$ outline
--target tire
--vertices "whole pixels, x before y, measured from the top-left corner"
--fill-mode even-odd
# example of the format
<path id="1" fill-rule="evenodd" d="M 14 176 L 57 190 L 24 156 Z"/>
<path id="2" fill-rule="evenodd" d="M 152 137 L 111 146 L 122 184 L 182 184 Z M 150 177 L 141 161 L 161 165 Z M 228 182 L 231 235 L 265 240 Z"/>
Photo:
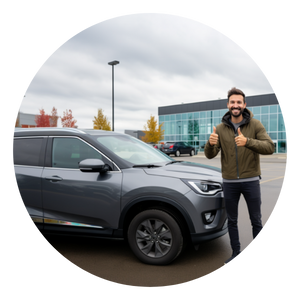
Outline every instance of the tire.
<path id="1" fill-rule="evenodd" d="M 190 156 L 194 156 L 195 155 L 195 151 L 193 150 L 191 150 L 190 155 Z"/>
<path id="2" fill-rule="evenodd" d="M 175 155 L 177 157 L 179 157 L 181 153 L 180 152 L 179 150 L 176 150 Z"/>
<path id="3" fill-rule="evenodd" d="M 157 265 L 165 265 L 170 263 L 182 252 L 183 246 L 183 236 L 178 224 L 172 216 L 162 210 L 150 209 L 142 212 L 135 216 L 131 222 L 128 229 L 128 242 L 131 249 L 138 259 L 146 264 Z"/>

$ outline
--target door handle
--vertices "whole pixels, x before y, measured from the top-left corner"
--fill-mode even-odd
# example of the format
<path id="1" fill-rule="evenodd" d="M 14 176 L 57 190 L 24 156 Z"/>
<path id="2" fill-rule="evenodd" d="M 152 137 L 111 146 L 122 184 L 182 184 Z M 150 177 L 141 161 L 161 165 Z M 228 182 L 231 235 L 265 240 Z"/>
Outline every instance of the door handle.
<path id="1" fill-rule="evenodd" d="M 61 181 L 64 179 L 58 176 L 52 176 L 50 177 L 45 177 L 45 179 L 50 181 L 53 182 Z"/>

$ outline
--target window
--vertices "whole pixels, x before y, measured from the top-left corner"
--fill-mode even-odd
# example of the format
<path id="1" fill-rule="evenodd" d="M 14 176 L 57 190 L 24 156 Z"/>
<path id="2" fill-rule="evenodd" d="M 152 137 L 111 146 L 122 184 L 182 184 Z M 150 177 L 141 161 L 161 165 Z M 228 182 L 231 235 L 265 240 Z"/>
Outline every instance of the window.
<path id="1" fill-rule="evenodd" d="M 277 131 L 277 114 L 270 114 L 270 131 Z"/>
<path id="2" fill-rule="evenodd" d="M 278 144 L 278 153 L 286 153 L 287 149 L 286 141 L 279 141 Z"/>
<path id="3" fill-rule="evenodd" d="M 170 126 L 170 122 L 165 122 L 165 135 L 167 135 L 171 133 Z"/>
<path id="4" fill-rule="evenodd" d="M 261 109 L 261 114 L 268 114 L 269 112 L 269 106 L 262 106 Z"/>
<path id="5" fill-rule="evenodd" d="M 175 122 L 170 122 L 170 124 L 171 128 L 170 126 L 171 132 L 169 133 L 174 134 L 176 133 L 176 126 Z"/>
<path id="6" fill-rule="evenodd" d="M 182 134 L 182 122 L 181 121 L 177 121 L 176 124 L 176 134 Z"/>
<path id="7" fill-rule="evenodd" d="M 188 135 L 188 121 L 183 121 L 182 124 L 182 132 L 181 130 L 182 134 L 186 135 L 187 133 Z"/>
<path id="8" fill-rule="evenodd" d="M 260 115 L 260 107 L 253 107 L 252 110 L 253 108 L 253 112 L 254 116 Z"/>
<path id="9" fill-rule="evenodd" d="M 213 117 L 215 118 L 220 117 L 220 110 L 214 110 L 213 113 Z"/>
<path id="10" fill-rule="evenodd" d="M 189 114 L 185 113 L 183 114 L 182 115 L 182 120 L 187 120 L 188 119 L 188 115 Z"/>
<path id="11" fill-rule="evenodd" d="M 188 122 L 188 134 L 192 134 L 194 129 L 193 128 L 193 122 L 194 121 L 190 120 Z"/>
<path id="12" fill-rule="evenodd" d="M 206 111 L 202 111 L 201 110 L 200 115 L 201 120 L 202 118 L 206 118 Z"/>
<path id="13" fill-rule="evenodd" d="M 91 158 L 94 159 L 102 159 L 102 155 L 90 146 L 84 142 L 79 139 L 75 138 L 54 138 L 53 140 L 52 163 L 52 167 L 60 168 L 64 168 L 79 169 L 79 162 L 85 159 Z"/>
<path id="14" fill-rule="evenodd" d="M 275 105 L 271 105 L 273 106 L 270 106 L 270 113 L 277 113 L 277 107 L 279 106 Z"/>
<path id="15" fill-rule="evenodd" d="M 280 114 L 282 113 L 278 114 L 278 131 L 285 131 L 285 126 L 282 114 Z"/>
<path id="16" fill-rule="evenodd" d="M 261 118 L 261 122 L 265 128 L 267 130 L 265 131 L 269 131 L 269 125 L 268 127 L 269 119 L 269 115 L 262 115 Z"/>
<path id="17" fill-rule="evenodd" d="M 199 134 L 199 120 L 194 120 L 194 128 L 193 131 L 194 129 L 194 134 Z"/>
<path id="18" fill-rule="evenodd" d="M 277 131 L 276 133 L 272 132 L 270 133 L 269 134 L 270 138 L 273 140 L 277 140 Z"/>
<path id="19" fill-rule="evenodd" d="M 14 142 L 14 164 L 19 165 L 38 166 L 42 166 L 42 162 L 40 161 L 40 157 L 43 146 L 43 138 L 24 138 L 20 139 L 15 139 Z"/>

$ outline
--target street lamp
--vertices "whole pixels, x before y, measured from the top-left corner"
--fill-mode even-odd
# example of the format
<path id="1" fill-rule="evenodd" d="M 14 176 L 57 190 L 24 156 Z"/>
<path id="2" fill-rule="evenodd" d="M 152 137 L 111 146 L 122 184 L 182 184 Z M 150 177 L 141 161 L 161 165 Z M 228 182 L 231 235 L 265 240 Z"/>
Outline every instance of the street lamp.
<path id="1" fill-rule="evenodd" d="M 119 62 L 119 61 L 114 60 L 114 61 L 107 63 L 112 66 L 112 131 L 114 131 L 114 66 L 120 63 Z"/>

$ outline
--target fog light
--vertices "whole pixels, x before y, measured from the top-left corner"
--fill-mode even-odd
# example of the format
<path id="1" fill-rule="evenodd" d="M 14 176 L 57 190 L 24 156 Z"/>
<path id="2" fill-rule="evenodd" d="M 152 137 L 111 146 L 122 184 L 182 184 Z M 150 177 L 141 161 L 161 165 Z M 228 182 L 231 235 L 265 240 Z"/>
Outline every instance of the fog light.
<path id="1" fill-rule="evenodd" d="M 212 212 L 208 212 L 204 213 L 204 222 L 207 224 L 209 224 L 213 222 L 215 218 L 215 211 L 210 211 Z"/>

